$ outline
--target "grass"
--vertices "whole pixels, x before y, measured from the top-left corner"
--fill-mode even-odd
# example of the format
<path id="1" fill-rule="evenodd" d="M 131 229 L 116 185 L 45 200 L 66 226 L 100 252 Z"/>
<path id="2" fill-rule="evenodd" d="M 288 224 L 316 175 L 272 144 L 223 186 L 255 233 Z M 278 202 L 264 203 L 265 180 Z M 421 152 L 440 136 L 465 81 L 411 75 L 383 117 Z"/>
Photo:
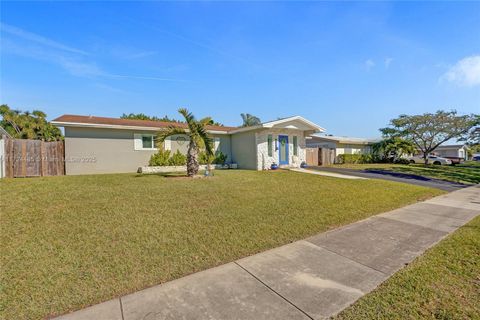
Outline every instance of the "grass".
<path id="1" fill-rule="evenodd" d="M 203 179 L 181 179 L 152 175 L 124 174 L 15 179 L 3 179 L 0 183 L 1 203 L 0 234 L 1 256 L 0 319 L 36 319 L 71 311 L 221 264 L 299 239 L 442 193 L 438 190 L 378 180 L 345 180 L 286 171 L 264 172 L 233 170 L 229 171 L 217 171 L 214 177 Z"/>
<path id="2" fill-rule="evenodd" d="M 432 178 L 468 184 L 475 184 L 480 183 L 480 162 L 475 162 L 467 162 L 453 166 L 445 166 L 429 165 L 425 166 L 420 164 L 411 165 L 387 164 L 355 164 L 333 165 L 333 167 L 345 168 L 361 170 L 378 170 L 408 174 L 412 174 Z"/>
<path id="3" fill-rule="evenodd" d="M 339 320 L 356 319 L 472 319 L 480 319 L 480 225 L 480 217 L 478 217 L 458 230 L 384 283 L 374 291 L 362 298 L 335 318 Z"/>

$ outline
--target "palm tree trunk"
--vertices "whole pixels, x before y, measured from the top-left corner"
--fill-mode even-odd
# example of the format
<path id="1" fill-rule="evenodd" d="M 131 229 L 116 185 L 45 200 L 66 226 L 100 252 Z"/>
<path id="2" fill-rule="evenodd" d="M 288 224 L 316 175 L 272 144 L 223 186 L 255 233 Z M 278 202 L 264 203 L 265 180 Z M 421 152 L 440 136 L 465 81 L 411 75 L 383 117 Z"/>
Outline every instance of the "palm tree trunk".
<path id="1" fill-rule="evenodd" d="M 187 176 L 192 177 L 198 174 L 199 167 L 198 158 L 198 148 L 196 144 L 191 139 L 190 141 L 188 150 L 187 155 Z"/>

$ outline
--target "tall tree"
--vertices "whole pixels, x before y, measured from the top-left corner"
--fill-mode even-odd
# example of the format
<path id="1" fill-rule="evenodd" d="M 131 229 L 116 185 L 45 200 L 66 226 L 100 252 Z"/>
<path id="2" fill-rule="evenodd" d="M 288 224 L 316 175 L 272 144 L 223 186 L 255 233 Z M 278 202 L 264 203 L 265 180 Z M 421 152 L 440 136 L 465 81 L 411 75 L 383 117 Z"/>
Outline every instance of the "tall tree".
<path id="1" fill-rule="evenodd" d="M 253 126 L 261 124 L 261 120 L 257 117 L 253 115 L 246 113 L 247 114 L 242 113 L 241 115 L 243 122 L 242 127 L 246 127 Z"/>
<path id="2" fill-rule="evenodd" d="M 386 138 L 400 137 L 413 142 L 421 152 L 426 165 L 428 163 L 427 156 L 443 143 L 454 138 L 458 140 L 467 139 L 474 127 L 480 123 L 480 116 L 475 114 L 465 115 L 458 116 L 456 110 L 450 111 L 442 111 L 440 110 L 435 113 L 427 113 L 419 115 L 402 115 L 390 121 L 390 126 L 380 130 Z"/>
<path id="3" fill-rule="evenodd" d="M 157 136 L 157 143 L 162 145 L 166 138 L 173 135 L 185 135 L 189 137 L 189 144 L 187 154 L 187 176 L 192 177 L 198 173 L 199 165 L 198 156 L 201 148 L 205 148 L 205 151 L 209 157 L 213 157 L 213 141 L 207 132 L 206 125 L 207 119 L 196 120 L 192 113 L 184 108 L 182 108 L 177 111 L 183 116 L 188 127 L 188 130 L 172 125 L 166 130 L 160 132 Z"/>
<path id="4" fill-rule="evenodd" d="M 0 105 L 0 115 L 2 118 L 0 124 L 13 138 L 24 139 L 32 139 L 50 141 L 54 141 L 63 139 L 60 129 L 50 123 L 46 119 L 47 116 L 44 112 L 37 110 L 31 112 L 27 111 L 23 112 L 19 110 L 12 110 L 5 104 Z"/>

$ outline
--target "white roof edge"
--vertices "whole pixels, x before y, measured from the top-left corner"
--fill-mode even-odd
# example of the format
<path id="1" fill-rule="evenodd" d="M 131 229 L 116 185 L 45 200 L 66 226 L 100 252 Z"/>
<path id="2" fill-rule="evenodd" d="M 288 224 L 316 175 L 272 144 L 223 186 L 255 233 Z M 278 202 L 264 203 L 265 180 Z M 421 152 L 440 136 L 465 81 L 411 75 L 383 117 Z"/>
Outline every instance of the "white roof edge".
<path id="1" fill-rule="evenodd" d="M 51 121 L 51 123 L 57 126 L 62 127 L 77 127 L 98 128 L 113 129 L 128 130 L 151 131 L 158 131 L 163 130 L 166 128 L 157 127 L 153 127 L 131 126 L 120 125 L 102 124 L 84 123 L 70 122 L 55 121 Z M 226 131 L 208 130 L 206 131 L 212 134 L 230 134 Z"/>
<path id="2" fill-rule="evenodd" d="M 329 141 L 334 141 L 339 143 L 360 144 L 371 144 L 376 142 L 380 139 L 370 139 L 356 138 L 350 137 L 330 136 L 323 136 L 314 134 L 310 136 L 314 138 L 323 139 Z"/>
<path id="3" fill-rule="evenodd" d="M 266 122 L 259 125 L 254 126 L 244 127 L 230 131 L 231 134 L 243 132 L 253 130 L 264 128 L 271 128 L 276 125 L 294 120 L 299 120 L 305 123 L 310 126 L 318 132 L 323 132 L 327 130 L 306 119 L 300 116 L 292 116 L 294 117 L 290 117 L 272 121 Z"/>

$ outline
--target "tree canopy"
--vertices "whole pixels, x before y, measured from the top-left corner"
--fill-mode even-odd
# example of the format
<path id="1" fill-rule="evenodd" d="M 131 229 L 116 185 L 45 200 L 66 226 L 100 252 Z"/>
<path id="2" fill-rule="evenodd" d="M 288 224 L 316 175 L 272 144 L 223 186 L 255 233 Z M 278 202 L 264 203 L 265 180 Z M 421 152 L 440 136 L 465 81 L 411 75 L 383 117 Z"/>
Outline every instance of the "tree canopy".
<path id="1" fill-rule="evenodd" d="M 448 111 L 444 111 L 440 110 L 435 113 L 426 113 L 419 115 L 401 115 L 397 118 L 391 120 L 389 127 L 379 129 L 385 138 L 402 138 L 414 143 L 417 148 L 421 151 L 425 160 L 430 153 L 434 151 L 437 147 L 451 139 L 466 140 L 470 138 L 475 127 L 480 124 L 480 116 L 475 114 L 465 115 L 457 115 L 456 110 Z"/>
<path id="2" fill-rule="evenodd" d="M 261 120 L 257 117 L 253 115 L 246 113 L 242 113 L 241 115 L 243 122 L 242 127 L 254 126 L 257 125 L 261 124 Z"/>
<path id="3" fill-rule="evenodd" d="M 155 121 L 159 121 L 177 123 L 187 123 L 184 121 L 178 120 L 173 118 L 169 118 L 166 114 L 164 117 L 150 116 L 147 115 L 143 113 L 128 113 L 130 114 L 123 113 L 121 117 L 119 118 L 124 119 L 145 120 Z M 205 124 L 210 125 L 222 126 L 224 125 L 220 123 L 213 120 L 212 117 L 204 117 L 206 118 L 201 119 Z"/>
<path id="4" fill-rule="evenodd" d="M 0 124 L 13 138 L 22 139 L 31 139 L 49 141 L 54 141 L 63 139 L 61 130 L 46 120 L 47 115 L 44 112 L 37 110 L 31 112 L 27 111 L 14 110 L 10 109 L 8 105 L 4 104 L 0 106 L 0 116 L 2 116 L 2 121 L 1 119 Z"/>

